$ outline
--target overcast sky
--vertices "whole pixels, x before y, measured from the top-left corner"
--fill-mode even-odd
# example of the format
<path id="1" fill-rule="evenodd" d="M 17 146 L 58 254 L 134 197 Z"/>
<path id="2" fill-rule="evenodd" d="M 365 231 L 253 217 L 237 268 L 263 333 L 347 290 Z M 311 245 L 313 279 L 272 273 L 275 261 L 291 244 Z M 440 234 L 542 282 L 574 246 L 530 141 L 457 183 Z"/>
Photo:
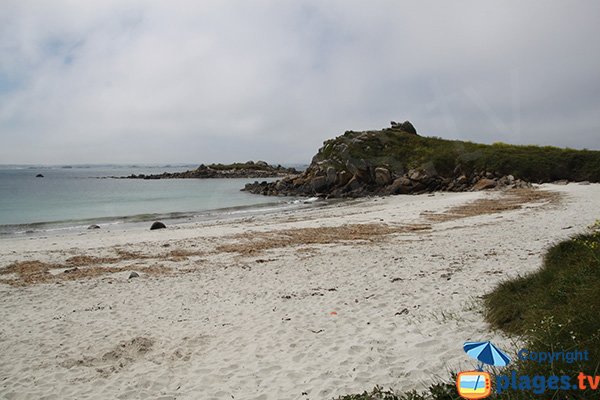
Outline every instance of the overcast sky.
<path id="1" fill-rule="evenodd" d="M 153 1 L 1 0 L 0 9 L 0 163 L 124 163 L 225 162 L 262 159 L 280 163 L 307 163 L 324 141 L 348 130 L 380 129 L 392 120 L 410 120 L 423 135 L 490 143 L 497 141 L 600 149 L 600 2 L 596 1 L 306 1 Z"/>

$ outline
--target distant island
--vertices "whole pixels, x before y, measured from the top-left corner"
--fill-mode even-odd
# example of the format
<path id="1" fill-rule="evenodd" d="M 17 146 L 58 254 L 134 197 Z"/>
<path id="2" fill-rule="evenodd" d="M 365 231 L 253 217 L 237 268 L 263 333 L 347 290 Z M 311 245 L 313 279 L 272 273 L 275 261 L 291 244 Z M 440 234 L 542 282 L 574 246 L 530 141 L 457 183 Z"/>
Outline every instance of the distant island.
<path id="1" fill-rule="evenodd" d="M 247 184 L 243 190 L 256 194 L 273 195 L 336 197 L 359 197 L 368 195 L 415 194 L 437 191 L 460 191 L 479 190 L 500 187 L 523 187 L 535 183 L 562 181 L 583 181 L 600 182 L 600 151 L 561 149 L 556 147 L 526 146 L 497 143 L 490 145 L 462 141 L 420 136 L 410 122 L 398 123 L 392 121 L 389 128 L 362 132 L 348 131 L 342 135 L 326 141 L 313 158 L 309 167 L 300 176 L 286 177 L 275 182 L 256 182 Z"/>
<path id="2" fill-rule="evenodd" d="M 197 169 L 180 172 L 145 175 L 146 174 L 134 174 L 120 178 L 125 179 L 203 179 L 220 178 L 257 178 L 286 177 L 292 175 L 299 175 L 301 172 L 293 168 L 287 168 L 280 165 L 274 166 L 262 161 L 248 161 L 244 163 L 200 165 Z"/>

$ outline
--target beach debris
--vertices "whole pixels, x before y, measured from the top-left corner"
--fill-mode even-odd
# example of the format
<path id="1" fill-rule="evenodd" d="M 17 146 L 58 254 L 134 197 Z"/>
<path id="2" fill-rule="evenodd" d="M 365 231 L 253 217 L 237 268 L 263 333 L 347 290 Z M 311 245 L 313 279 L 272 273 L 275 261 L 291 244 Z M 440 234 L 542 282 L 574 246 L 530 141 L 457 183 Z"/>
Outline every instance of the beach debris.
<path id="1" fill-rule="evenodd" d="M 410 311 L 406 308 L 403 308 L 402 310 L 395 313 L 395 316 L 398 316 L 402 315 L 410 313 L 408 312 Z"/>
<path id="2" fill-rule="evenodd" d="M 329 315 L 333 316 L 337 316 L 339 314 L 335 311 L 333 311 L 329 313 L 331 314 Z"/>
<path id="3" fill-rule="evenodd" d="M 137 278 L 139 277 L 139 274 L 138 273 L 134 271 L 135 272 L 131 272 L 128 279 Z"/>
<path id="4" fill-rule="evenodd" d="M 311 332 L 315 334 L 318 334 L 324 332 L 324 330 L 323 329 L 315 330 L 310 329 Z"/>
<path id="5" fill-rule="evenodd" d="M 403 278 L 397 277 L 393 278 L 391 280 L 392 283 L 399 281 L 403 281 Z"/>
<path id="6" fill-rule="evenodd" d="M 96 229 L 100 229 L 100 226 L 95 224 L 88 226 L 88 228 L 86 229 L 91 230 Z"/>
<path id="7" fill-rule="evenodd" d="M 66 274 L 76 272 L 80 269 L 76 267 L 74 268 L 67 269 L 62 273 L 68 273 Z"/>
<path id="8" fill-rule="evenodd" d="M 166 225 L 164 223 L 157 221 L 151 225 L 150 230 L 154 230 L 167 228 L 166 227 Z"/>
<path id="9" fill-rule="evenodd" d="M 45 176 L 42 174 L 37 174 L 36 177 L 38 178 L 42 178 Z"/>

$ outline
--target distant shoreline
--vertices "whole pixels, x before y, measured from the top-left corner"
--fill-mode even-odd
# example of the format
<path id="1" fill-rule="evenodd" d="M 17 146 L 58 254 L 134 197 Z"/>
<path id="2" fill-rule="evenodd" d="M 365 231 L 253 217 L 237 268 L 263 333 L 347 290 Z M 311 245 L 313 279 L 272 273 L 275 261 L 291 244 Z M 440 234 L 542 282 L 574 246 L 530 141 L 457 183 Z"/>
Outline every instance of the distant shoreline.
<path id="1" fill-rule="evenodd" d="M 249 161 L 244 163 L 222 164 L 211 164 L 207 165 L 201 164 L 198 168 L 181 172 L 164 172 L 161 174 L 152 174 L 148 175 L 144 174 L 132 174 L 128 176 L 117 178 L 124 179 L 143 179 L 147 180 L 162 179 L 208 179 L 231 178 L 246 178 L 250 179 L 265 178 L 281 178 L 299 175 L 302 172 L 292 167 L 287 168 L 280 165 L 271 165 L 263 161 Z"/>

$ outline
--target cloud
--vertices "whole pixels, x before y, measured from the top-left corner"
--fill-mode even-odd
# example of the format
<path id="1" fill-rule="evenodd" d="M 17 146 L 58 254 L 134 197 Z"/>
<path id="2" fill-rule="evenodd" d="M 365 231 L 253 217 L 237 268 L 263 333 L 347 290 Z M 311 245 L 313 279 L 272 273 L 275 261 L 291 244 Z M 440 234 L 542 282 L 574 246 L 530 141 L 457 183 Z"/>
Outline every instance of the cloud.
<path id="1" fill-rule="evenodd" d="M 385 126 L 390 119 L 410 119 L 423 134 L 476 141 L 548 144 L 564 146 L 598 148 L 600 55 L 592 47 L 600 25 L 600 4 L 583 1 L 559 3 L 511 1 L 493 4 L 471 1 L 447 3 L 424 1 L 327 2 L 227 1 L 124 1 L 76 2 L 64 0 L 45 4 L 31 1 L 3 1 L 0 24 L 0 163 L 157 162 L 204 162 L 261 159 L 282 163 L 308 161 L 324 140 L 350 129 L 370 129 Z"/>

